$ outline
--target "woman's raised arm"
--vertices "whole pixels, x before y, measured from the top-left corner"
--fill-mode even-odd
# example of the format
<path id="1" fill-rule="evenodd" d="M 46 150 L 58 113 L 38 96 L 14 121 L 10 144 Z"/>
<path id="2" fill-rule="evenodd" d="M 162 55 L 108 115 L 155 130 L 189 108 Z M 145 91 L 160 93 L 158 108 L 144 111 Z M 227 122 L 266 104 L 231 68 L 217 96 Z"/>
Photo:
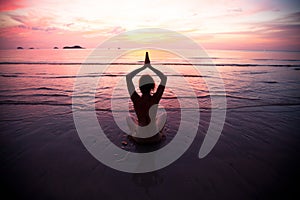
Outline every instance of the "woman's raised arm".
<path id="1" fill-rule="evenodd" d="M 126 75 L 126 79 L 128 91 L 131 97 L 134 93 L 135 91 L 136 93 L 134 85 L 132 80 L 134 76 L 143 70 L 147 68 L 146 67 L 145 64 L 143 67 L 136 69 L 128 74 Z"/>
<path id="2" fill-rule="evenodd" d="M 156 69 L 150 65 L 148 66 L 150 70 L 151 69 L 154 73 L 158 75 L 161 80 L 160 85 L 165 86 L 167 81 L 167 76 L 162 73 L 162 72 L 157 69 Z"/>

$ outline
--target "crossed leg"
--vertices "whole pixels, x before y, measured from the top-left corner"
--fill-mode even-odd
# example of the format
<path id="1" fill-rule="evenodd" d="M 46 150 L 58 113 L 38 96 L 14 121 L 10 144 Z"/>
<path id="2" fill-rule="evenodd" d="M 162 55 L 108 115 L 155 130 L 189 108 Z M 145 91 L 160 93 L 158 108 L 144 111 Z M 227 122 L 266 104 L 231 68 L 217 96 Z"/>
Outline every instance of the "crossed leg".
<path id="1" fill-rule="evenodd" d="M 127 124 L 131 132 L 132 139 L 138 143 L 155 143 L 160 141 L 163 135 L 162 130 L 166 122 L 166 120 L 167 116 L 165 112 L 163 113 L 162 113 L 156 117 L 156 126 L 158 131 L 154 136 L 147 138 L 143 138 L 135 137 L 138 133 L 137 134 L 138 129 L 138 125 L 134 122 L 134 119 L 130 115 L 126 117 Z"/>

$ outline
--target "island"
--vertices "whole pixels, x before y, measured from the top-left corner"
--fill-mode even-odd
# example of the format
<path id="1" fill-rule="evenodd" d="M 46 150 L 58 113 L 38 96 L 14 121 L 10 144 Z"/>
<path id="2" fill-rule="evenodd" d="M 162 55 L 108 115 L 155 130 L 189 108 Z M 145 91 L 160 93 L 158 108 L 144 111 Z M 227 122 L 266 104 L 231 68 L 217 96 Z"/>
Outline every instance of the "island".
<path id="1" fill-rule="evenodd" d="M 76 46 L 66 46 L 62 48 L 64 49 L 84 49 L 84 48 L 78 45 L 74 45 Z"/>
<path id="2" fill-rule="evenodd" d="M 17 47 L 17 49 L 23 49 L 23 47 Z"/>
<path id="3" fill-rule="evenodd" d="M 55 46 L 53 49 L 59 49 L 59 48 Z"/>

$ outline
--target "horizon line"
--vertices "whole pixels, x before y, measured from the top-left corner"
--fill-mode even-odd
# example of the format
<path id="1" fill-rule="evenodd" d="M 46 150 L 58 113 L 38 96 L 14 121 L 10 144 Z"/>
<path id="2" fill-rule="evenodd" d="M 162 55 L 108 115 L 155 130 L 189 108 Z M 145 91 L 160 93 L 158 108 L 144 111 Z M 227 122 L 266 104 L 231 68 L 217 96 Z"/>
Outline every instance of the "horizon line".
<path id="1" fill-rule="evenodd" d="M 12 48 L 0 48 L 0 50 L 39 50 L 70 50 L 74 49 L 75 50 L 87 50 L 98 49 L 97 47 L 89 47 L 85 48 L 85 47 L 80 48 L 76 48 L 64 49 L 65 45 L 64 47 L 58 47 L 58 49 L 53 48 L 57 46 L 52 47 L 52 48 L 48 48 L 32 47 L 33 46 L 29 47 L 18 46 L 18 47 Z M 221 50 L 228 51 L 268 51 L 273 52 L 271 51 L 282 52 L 300 52 L 300 49 L 292 50 L 294 49 L 237 49 L 232 48 L 232 49 L 223 48 L 217 49 L 219 48 L 202 48 L 205 50 L 216 50 L 223 51 Z M 110 47 L 105 48 L 99 48 L 99 49 L 114 50 L 126 49 L 130 50 L 131 48 L 112 47 Z M 24 49 L 16 49 L 19 47 L 22 47 Z M 181 48 L 184 49 L 186 48 Z M 80 46 L 79 44 L 78 46 Z"/>

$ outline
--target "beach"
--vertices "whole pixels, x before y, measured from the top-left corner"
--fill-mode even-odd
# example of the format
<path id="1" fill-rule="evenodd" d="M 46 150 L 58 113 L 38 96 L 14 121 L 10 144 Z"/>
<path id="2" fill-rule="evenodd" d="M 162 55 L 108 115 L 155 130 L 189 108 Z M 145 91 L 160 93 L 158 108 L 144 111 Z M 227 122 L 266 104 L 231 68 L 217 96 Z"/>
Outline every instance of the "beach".
<path id="1" fill-rule="evenodd" d="M 125 84 L 116 84 L 124 79 L 126 73 L 143 65 L 143 52 L 135 52 L 119 58 L 102 74 L 92 73 L 77 76 L 78 70 L 82 67 L 107 67 L 106 63 L 101 62 L 102 56 L 108 56 L 106 52 L 119 50 L 99 50 L 99 57 L 89 57 L 92 49 L 50 49 L 36 49 L 32 50 L 1 50 L 0 75 L 1 151 L 1 185 L 7 195 L 11 197 L 37 199 L 222 199 L 257 199 L 286 198 L 296 194 L 298 188 L 297 181 L 299 177 L 300 107 L 300 67 L 299 52 L 276 51 L 241 51 L 211 50 L 206 52 L 209 57 L 191 57 L 192 65 L 171 54 L 161 55 L 160 52 L 150 51 L 152 65 L 165 72 L 173 88 L 185 91 L 180 84 L 176 84 L 177 76 L 166 69 L 168 67 L 180 72 L 193 89 L 199 103 L 200 121 L 197 134 L 191 146 L 180 158 L 170 165 L 158 171 L 138 174 L 121 172 L 108 167 L 100 162 L 91 155 L 80 140 L 74 122 L 73 113 L 90 106 L 95 109 L 101 127 L 113 144 L 127 151 L 140 153 L 154 151 L 168 144 L 176 135 L 180 121 L 180 106 L 176 94 L 167 86 L 160 105 L 167 111 L 167 122 L 165 128 L 166 139 L 160 143 L 150 146 L 141 146 L 130 141 L 125 133 L 117 127 L 112 114 L 111 101 L 121 99 L 127 101 L 129 112 L 134 113 Z M 224 95 L 217 91 L 211 95 L 204 79 L 214 80 L 218 77 L 194 74 L 193 68 L 202 69 L 209 69 L 211 63 L 206 64 L 206 60 L 212 61 L 224 81 L 227 105 L 225 122 L 221 136 L 211 152 L 205 158 L 199 159 L 198 154 L 211 119 L 211 98 Z M 95 95 L 91 92 L 88 86 L 74 96 L 74 83 L 77 78 L 92 81 L 102 76 Z M 94 95 L 96 101 L 72 105 L 72 98 L 78 99 Z M 181 98 L 191 98 L 185 95 Z"/>

